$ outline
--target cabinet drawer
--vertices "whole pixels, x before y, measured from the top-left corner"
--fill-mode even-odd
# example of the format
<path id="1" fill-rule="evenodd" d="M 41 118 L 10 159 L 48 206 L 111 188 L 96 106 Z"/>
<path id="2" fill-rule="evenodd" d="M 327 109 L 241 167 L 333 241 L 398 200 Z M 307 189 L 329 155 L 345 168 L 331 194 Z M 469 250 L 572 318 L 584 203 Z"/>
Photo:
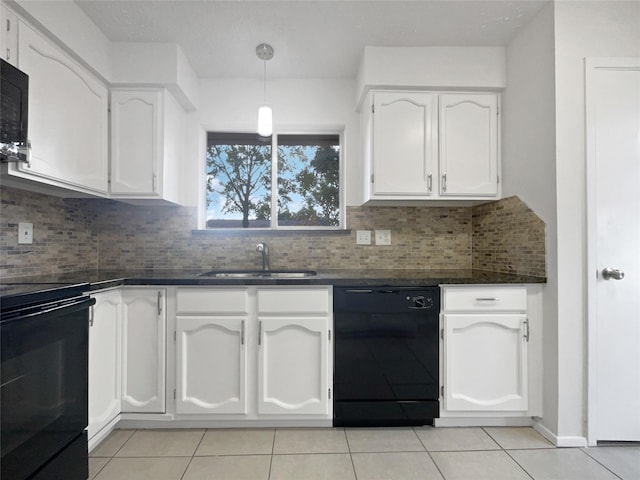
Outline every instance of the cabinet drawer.
<path id="1" fill-rule="evenodd" d="M 527 306 L 527 291 L 525 286 L 505 286 L 503 287 L 444 287 L 443 292 L 443 311 L 449 311 L 525 311 Z"/>
<path id="2" fill-rule="evenodd" d="M 177 313 L 208 313 L 213 312 L 222 314 L 227 313 L 247 313 L 248 309 L 248 292 L 246 288 L 218 288 L 214 289 L 192 288 L 181 288 L 177 290 L 176 301 Z"/>
<path id="3" fill-rule="evenodd" d="M 258 289 L 258 311 L 260 314 L 279 313 L 317 313 L 325 314 L 331 311 L 329 290 L 326 288 L 280 288 L 276 289 Z"/>

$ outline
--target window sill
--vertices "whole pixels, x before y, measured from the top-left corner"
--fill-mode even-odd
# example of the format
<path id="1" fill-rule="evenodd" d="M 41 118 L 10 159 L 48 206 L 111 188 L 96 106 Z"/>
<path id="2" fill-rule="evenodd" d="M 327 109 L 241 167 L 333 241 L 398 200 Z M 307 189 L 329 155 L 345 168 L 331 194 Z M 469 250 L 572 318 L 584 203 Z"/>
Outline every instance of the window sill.
<path id="1" fill-rule="evenodd" d="M 197 230 L 192 230 L 192 235 L 201 236 L 199 235 L 208 236 L 256 236 L 267 237 L 290 236 L 299 236 L 301 235 L 316 236 L 350 235 L 352 230 L 348 229 L 263 229 L 254 229 L 219 229 Z"/>

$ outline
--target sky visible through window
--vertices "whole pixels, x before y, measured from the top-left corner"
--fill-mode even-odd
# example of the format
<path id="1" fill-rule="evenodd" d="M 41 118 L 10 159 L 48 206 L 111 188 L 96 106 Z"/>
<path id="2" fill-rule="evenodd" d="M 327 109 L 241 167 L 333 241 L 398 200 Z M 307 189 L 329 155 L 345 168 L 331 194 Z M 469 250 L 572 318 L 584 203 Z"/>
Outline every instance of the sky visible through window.
<path id="1" fill-rule="evenodd" d="M 207 207 L 206 212 L 207 228 L 267 228 L 271 227 L 271 144 L 258 144 L 255 140 L 242 141 L 241 134 L 234 134 L 226 143 L 223 134 L 211 134 L 207 152 Z M 278 226 L 339 226 L 339 137 L 335 135 L 311 136 L 283 135 L 278 138 L 279 144 L 277 148 L 277 182 Z"/>

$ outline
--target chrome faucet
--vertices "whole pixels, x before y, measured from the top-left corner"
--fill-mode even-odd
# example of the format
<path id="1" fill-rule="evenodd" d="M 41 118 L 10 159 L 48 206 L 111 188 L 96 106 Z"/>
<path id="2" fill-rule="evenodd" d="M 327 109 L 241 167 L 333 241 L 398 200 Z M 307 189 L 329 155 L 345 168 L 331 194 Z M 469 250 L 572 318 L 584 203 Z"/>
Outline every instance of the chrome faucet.
<path id="1" fill-rule="evenodd" d="M 256 246 L 256 251 L 261 253 L 262 257 L 263 271 L 267 272 L 270 268 L 269 252 L 269 248 L 267 244 L 265 242 L 261 242 Z"/>

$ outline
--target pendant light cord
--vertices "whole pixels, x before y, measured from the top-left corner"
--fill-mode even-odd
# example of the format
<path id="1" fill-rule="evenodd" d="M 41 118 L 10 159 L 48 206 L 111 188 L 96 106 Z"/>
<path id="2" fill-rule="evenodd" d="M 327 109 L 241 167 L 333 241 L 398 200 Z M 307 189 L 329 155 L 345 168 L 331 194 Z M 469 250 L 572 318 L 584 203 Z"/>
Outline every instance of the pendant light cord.
<path id="1" fill-rule="evenodd" d="M 263 90 L 264 102 L 266 105 L 266 67 L 267 61 L 265 60 L 263 60 L 264 67 L 263 84 Z"/>

